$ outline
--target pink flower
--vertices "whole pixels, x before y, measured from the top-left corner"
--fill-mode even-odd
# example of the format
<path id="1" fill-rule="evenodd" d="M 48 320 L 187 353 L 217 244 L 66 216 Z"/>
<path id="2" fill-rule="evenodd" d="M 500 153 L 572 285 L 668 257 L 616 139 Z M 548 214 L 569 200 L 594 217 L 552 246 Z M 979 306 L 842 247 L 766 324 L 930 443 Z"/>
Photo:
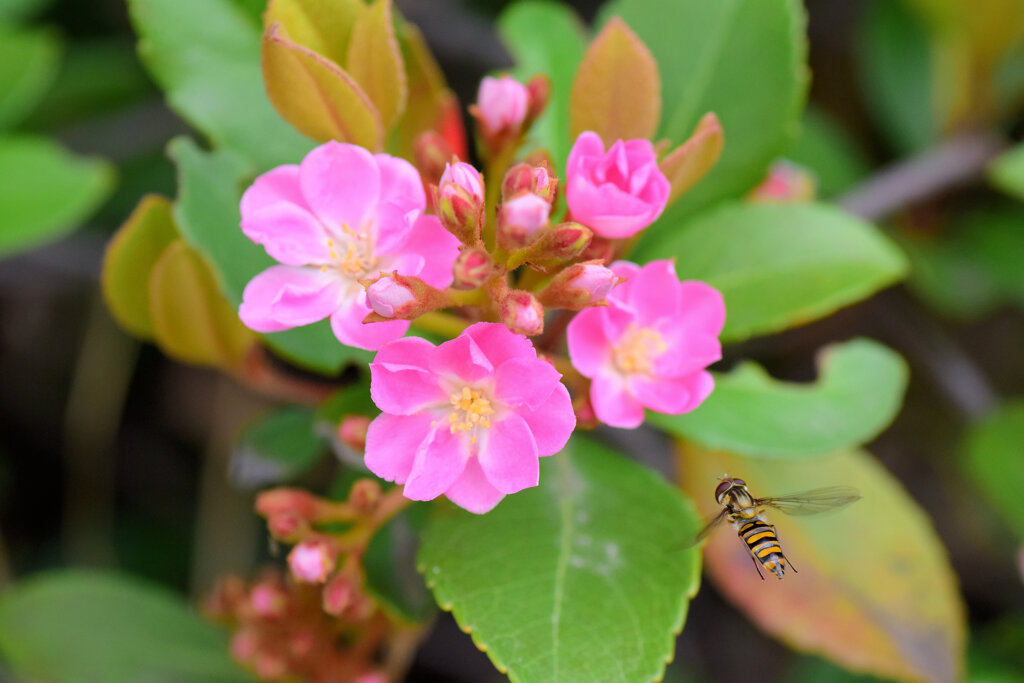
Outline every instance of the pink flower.
<path id="1" fill-rule="evenodd" d="M 503 496 L 539 483 L 539 457 L 560 452 L 576 425 L 569 394 L 559 380 L 561 376 L 550 364 L 538 358 L 530 341 L 497 323 L 476 323 L 453 340 L 435 346 L 425 340 L 413 337 L 397 340 L 381 349 L 371 364 L 371 396 L 383 413 L 371 423 L 367 437 L 365 461 L 369 469 L 384 479 L 405 485 L 404 495 L 413 500 L 429 500 L 443 494 L 470 512 L 483 513 L 493 508 Z"/>
<path id="2" fill-rule="evenodd" d="M 606 154 L 601 138 L 594 132 L 587 131 L 580 134 L 570 152 L 567 163 L 566 199 L 573 219 L 589 227 L 598 235 L 608 238 L 622 238 L 631 236 L 653 223 L 665 208 L 670 192 L 670 184 L 658 167 L 656 155 L 649 140 L 637 139 L 615 142 Z"/>
<path id="3" fill-rule="evenodd" d="M 478 115 L 488 133 L 495 134 L 505 131 L 515 131 L 520 128 L 528 112 L 531 96 L 528 88 L 508 75 L 498 78 L 484 77 L 479 88 L 476 105 Z"/>
<path id="4" fill-rule="evenodd" d="M 679 282 L 671 260 L 650 262 L 643 267 L 624 261 L 612 264 L 612 271 L 627 280 L 610 291 L 607 307 L 585 309 L 574 317 L 567 330 L 570 360 L 579 372 L 592 380 L 590 398 L 598 419 L 612 426 L 630 428 L 639 426 L 644 418 L 644 407 L 667 414 L 680 414 L 693 410 L 710 395 L 714 385 L 712 376 L 704 368 L 721 358 L 721 348 L 718 338 L 725 320 L 725 307 L 721 294 L 709 285 L 696 281 Z"/>
<path id="5" fill-rule="evenodd" d="M 255 277 L 245 288 L 239 314 L 245 324 L 257 332 L 272 332 L 309 324 L 330 316 L 333 333 L 343 344 L 372 350 L 402 336 L 410 324 L 403 320 L 363 325 L 362 320 L 370 311 L 361 279 L 396 270 L 405 275 L 417 275 L 433 286 L 444 288 L 452 283 L 452 265 L 458 253 L 458 241 L 441 226 L 436 217 L 421 215 L 427 204 L 419 173 L 405 160 L 384 154 L 372 155 L 361 147 L 330 141 L 312 150 L 299 165 L 284 165 L 260 176 L 241 198 L 242 231 L 283 265 L 272 266 Z"/>

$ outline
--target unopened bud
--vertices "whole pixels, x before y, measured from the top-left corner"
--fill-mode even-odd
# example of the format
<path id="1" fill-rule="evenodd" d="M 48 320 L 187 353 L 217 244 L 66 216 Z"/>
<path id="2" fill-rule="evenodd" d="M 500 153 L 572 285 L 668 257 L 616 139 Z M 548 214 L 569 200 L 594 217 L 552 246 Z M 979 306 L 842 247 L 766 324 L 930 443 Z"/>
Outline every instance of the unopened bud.
<path id="1" fill-rule="evenodd" d="M 304 541 L 294 547 L 288 557 L 288 563 L 293 576 L 300 581 L 310 583 L 323 583 L 335 568 L 335 553 L 326 540 L 318 539 Z"/>
<path id="2" fill-rule="evenodd" d="M 480 123 L 484 136 L 494 136 L 509 132 L 518 133 L 529 111 L 531 95 L 528 88 L 508 75 L 497 78 L 484 77 L 479 88 L 474 112 Z"/>
<path id="3" fill-rule="evenodd" d="M 588 306 L 603 305 L 608 294 L 623 279 L 601 263 L 589 262 L 573 265 L 559 272 L 539 295 L 539 299 L 546 306 L 553 308 L 563 308 L 573 310 L 579 310 Z"/>
<path id="4" fill-rule="evenodd" d="M 322 593 L 322 607 L 325 612 L 333 616 L 340 616 L 351 604 L 356 591 L 350 577 L 343 573 L 339 572 L 325 586 Z"/>
<path id="5" fill-rule="evenodd" d="M 509 269 L 513 269 L 524 263 L 529 263 L 541 269 L 549 269 L 575 259 L 588 247 L 593 236 L 592 230 L 580 224 L 570 222 L 542 229 L 538 237 L 526 247 L 515 251 L 510 255 L 507 265 Z"/>
<path id="6" fill-rule="evenodd" d="M 304 629 L 292 633 L 289 640 L 289 650 L 291 655 L 295 657 L 302 658 L 308 656 L 313 650 L 316 645 L 316 636 L 310 630 Z"/>
<path id="7" fill-rule="evenodd" d="M 284 593 L 280 587 L 274 584 L 263 582 L 254 586 L 249 595 L 249 610 L 253 615 L 263 618 L 273 618 L 283 614 L 287 601 Z"/>
<path id="8" fill-rule="evenodd" d="M 258 653 L 255 659 L 254 671 L 261 680 L 274 680 L 281 679 L 288 671 L 287 662 L 280 654 L 268 652 Z"/>
<path id="9" fill-rule="evenodd" d="M 259 493 L 254 507 L 258 514 L 267 518 L 279 514 L 287 513 L 304 520 L 311 520 L 317 515 L 318 503 L 314 496 L 302 489 L 281 487 Z"/>
<path id="10" fill-rule="evenodd" d="M 548 224 L 551 207 L 550 203 L 536 194 L 526 193 L 513 198 L 503 203 L 500 208 L 498 223 L 498 244 L 507 249 L 514 248 L 528 244 L 541 228 Z"/>
<path id="11" fill-rule="evenodd" d="M 437 187 L 432 190 L 433 201 L 440 221 L 445 228 L 465 244 L 474 245 L 479 241 L 481 229 L 486 219 L 485 199 L 483 178 L 479 172 L 469 164 L 459 162 L 446 167 Z"/>
<path id="12" fill-rule="evenodd" d="M 231 640 L 230 649 L 232 655 L 239 663 L 246 664 L 250 663 L 258 651 L 259 645 L 259 639 L 255 629 L 242 629 L 235 633 Z"/>
<path id="13" fill-rule="evenodd" d="M 290 513 L 282 512 L 267 517 L 267 525 L 269 534 L 275 539 L 287 542 L 303 535 L 305 531 L 309 529 L 309 525 L 308 521 Z"/>
<path id="14" fill-rule="evenodd" d="M 413 144 L 413 153 L 416 167 L 425 181 L 429 184 L 437 184 L 453 156 L 453 151 L 451 146 L 437 131 L 429 130 L 418 136 Z"/>
<path id="15" fill-rule="evenodd" d="M 534 336 L 543 333 L 544 317 L 544 309 L 538 300 L 529 292 L 522 290 L 514 290 L 508 292 L 499 302 L 501 321 L 514 332 L 528 336 Z"/>
<path id="16" fill-rule="evenodd" d="M 531 78 L 528 82 L 526 87 L 529 94 L 529 103 L 527 115 L 528 120 L 532 121 L 538 118 L 545 108 L 550 98 L 551 87 L 550 78 L 542 73 Z"/>
<path id="17" fill-rule="evenodd" d="M 463 246 L 453 266 L 454 281 L 453 285 L 458 288 L 465 289 L 474 289 L 481 286 L 491 274 L 493 269 L 493 264 L 490 256 L 485 249 L 478 247 L 467 247 Z"/>
<path id="18" fill-rule="evenodd" d="M 588 246 L 580 255 L 581 259 L 588 261 L 595 261 L 605 263 L 609 263 L 615 261 L 616 251 L 616 243 L 610 239 L 595 235 Z"/>
<path id="19" fill-rule="evenodd" d="M 346 445 L 358 452 L 364 451 L 368 429 L 370 422 L 370 418 L 362 415 L 347 415 L 340 421 L 337 431 L 338 438 Z"/>
<path id="20" fill-rule="evenodd" d="M 367 299 L 374 311 L 363 319 L 364 323 L 380 322 L 395 319 L 412 320 L 424 314 L 450 305 L 450 296 L 445 292 L 433 287 L 417 277 L 401 275 L 396 271 L 379 275 L 376 279 L 360 280 L 367 289 Z"/>
<path id="21" fill-rule="evenodd" d="M 366 514 L 373 512 L 382 497 L 381 485 L 375 480 L 366 478 L 357 480 L 352 486 L 348 500 L 349 504 L 361 513 Z"/>
<path id="22" fill-rule="evenodd" d="M 532 192 L 535 180 L 534 181 L 533 167 L 526 163 L 518 163 L 509 168 L 503 179 L 501 189 L 502 200 L 506 201 L 522 194 Z"/>
<path id="23" fill-rule="evenodd" d="M 813 200 L 817 191 L 815 178 L 802 166 L 786 160 L 780 160 L 773 163 L 769 169 L 768 176 L 756 187 L 751 191 L 749 197 L 751 201 L 763 203 L 784 202 L 800 202 Z"/>

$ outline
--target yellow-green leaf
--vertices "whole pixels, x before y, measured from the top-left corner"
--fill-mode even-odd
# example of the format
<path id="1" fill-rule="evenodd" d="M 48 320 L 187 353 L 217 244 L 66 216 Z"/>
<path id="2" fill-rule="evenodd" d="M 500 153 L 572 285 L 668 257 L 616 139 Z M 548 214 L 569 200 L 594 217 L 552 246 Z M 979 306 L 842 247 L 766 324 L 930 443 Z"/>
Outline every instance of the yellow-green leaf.
<path id="1" fill-rule="evenodd" d="M 668 201 L 670 204 L 700 180 L 716 164 L 724 146 L 724 134 L 720 123 L 715 113 L 708 113 L 702 117 L 690 138 L 659 162 L 659 168 L 672 185 Z"/>
<path id="2" fill-rule="evenodd" d="M 142 199 L 109 243 L 104 260 L 101 278 L 102 290 L 108 307 L 117 322 L 132 334 L 147 339 L 154 335 L 149 305 L 149 284 L 151 270 L 163 252 L 179 235 L 173 220 L 170 200 L 157 195 L 146 195 Z"/>
<path id="3" fill-rule="evenodd" d="M 263 38 L 262 64 L 265 84 L 268 96 L 280 114 L 300 132 L 319 141 L 334 140 L 356 144 L 372 150 L 379 149 L 383 140 L 380 116 L 366 94 L 346 72 L 327 58 L 297 44 L 289 38 L 280 24 L 271 24 Z"/>
<path id="4" fill-rule="evenodd" d="M 799 463 L 768 461 L 719 452 L 681 448 L 681 479 L 706 519 L 720 511 L 712 496 L 717 479 L 724 473 L 745 479 L 753 496 L 776 496 L 823 486 L 846 485 L 859 489 L 863 499 L 830 515 L 790 517 L 767 509 L 768 521 L 775 525 L 785 554 L 796 569 L 780 581 L 768 573 L 764 582 L 759 578 L 746 547 L 727 524 L 713 533 L 705 549 L 705 568 L 718 590 L 761 628 L 798 650 L 816 653 L 850 669 L 899 680 L 949 682 L 962 679 L 965 638 L 964 609 L 947 555 L 928 518 L 892 475 L 866 452 L 850 451 Z"/>
<path id="5" fill-rule="evenodd" d="M 405 108 L 407 93 L 405 68 L 394 30 L 390 0 L 376 0 L 355 22 L 348 47 L 346 67 L 350 74 L 368 96 L 378 112 L 385 131 L 389 130 Z"/>
<path id="6" fill-rule="evenodd" d="M 570 126 L 573 138 L 583 131 L 591 130 L 598 133 L 608 145 L 618 139 L 650 138 L 657 129 L 661 111 L 661 86 L 657 63 L 648 49 L 620 18 L 610 19 L 588 48 L 572 86 L 570 117 Z"/>
<path id="7" fill-rule="evenodd" d="M 271 0 L 264 15 L 264 26 L 268 27 L 275 23 L 280 23 L 295 42 L 333 61 L 339 66 L 343 65 L 353 26 L 365 7 L 363 0 Z"/>
<path id="8" fill-rule="evenodd" d="M 246 352 L 255 341 L 255 335 L 242 324 L 237 315 L 220 293 L 212 273 L 200 255 L 180 239 L 168 246 L 152 268 L 149 284 L 150 309 L 154 334 L 159 347 L 170 356 L 185 362 L 234 370 L 239 368 Z"/>

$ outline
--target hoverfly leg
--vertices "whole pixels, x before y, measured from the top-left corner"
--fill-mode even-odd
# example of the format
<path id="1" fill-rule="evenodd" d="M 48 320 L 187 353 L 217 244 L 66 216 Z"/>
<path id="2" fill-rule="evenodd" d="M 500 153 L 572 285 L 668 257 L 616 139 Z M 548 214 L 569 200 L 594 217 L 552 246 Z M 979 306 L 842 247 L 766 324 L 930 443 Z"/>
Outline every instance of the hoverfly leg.
<path id="1" fill-rule="evenodd" d="M 764 581 L 765 580 L 760 568 L 760 567 L 756 559 L 752 556 L 751 557 L 752 561 L 762 581 Z"/>

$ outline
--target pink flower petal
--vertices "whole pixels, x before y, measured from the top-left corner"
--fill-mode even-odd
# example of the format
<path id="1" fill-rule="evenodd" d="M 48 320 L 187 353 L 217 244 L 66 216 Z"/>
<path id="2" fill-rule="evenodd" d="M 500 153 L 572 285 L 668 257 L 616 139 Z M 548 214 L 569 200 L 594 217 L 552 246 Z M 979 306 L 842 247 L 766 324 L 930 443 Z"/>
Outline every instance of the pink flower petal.
<path id="1" fill-rule="evenodd" d="M 299 176 L 303 195 L 310 206 L 324 224 L 335 230 L 340 230 L 344 225 L 356 232 L 361 230 L 378 202 L 380 183 L 380 175 L 376 160 L 368 151 L 358 146 L 329 141 L 311 151 L 301 163 Z"/>
<path id="2" fill-rule="evenodd" d="M 292 203 L 279 202 L 257 210 L 244 213 L 241 224 L 243 232 L 253 241 L 264 246 L 268 254 L 277 261 L 287 265 L 327 264 L 333 262 L 327 242 L 328 236 L 316 218 L 308 211 Z"/>
<path id="3" fill-rule="evenodd" d="M 405 483 L 411 471 L 416 453 L 419 447 L 426 439 L 431 430 L 431 414 L 421 413 L 413 415 L 393 415 L 385 413 L 380 415 L 370 423 L 366 437 L 365 464 L 376 475 L 386 480 L 401 484 Z"/>
<path id="4" fill-rule="evenodd" d="M 600 319 L 605 337 L 613 345 L 617 344 L 621 337 L 636 321 L 637 315 L 628 305 L 617 300 L 609 300 L 609 305 L 595 309 L 600 313 Z"/>
<path id="5" fill-rule="evenodd" d="M 404 159 L 385 154 L 378 154 L 374 156 L 380 175 L 379 203 L 384 204 L 393 204 L 406 213 L 413 210 L 422 211 L 426 208 L 426 197 L 422 180 L 419 173 L 412 164 Z"/>
<path id="6" fill-rule="evenodd" d="M 566 166 L 567 174 L 576 173 L 587 158 L 602 158 L 605 152 L 603 142 L 598 134 L 592 131 L 584 131 L 579 135 L 572 148 L 569 155 Z"/>
<path id="7" fill-rule="evenodd" d="M 494 367 L 498 367 L 508 360 L 519 358 L 536 359 L 536 351 L 529 339 L 522 335 L 513 333 L 504 324 L 481 322 L 469 326 L 463 333 L 473 339 Z"/>
<path id="8" fill-rule="evenodd" d="M 293 204 L 303 208 L 309 208 L 301 192 L 299 181 L 299 166 L 293 164 L 279 166 L 257 177 L 251 186 L 244 192 L 240 204 L 241 214 L 244 220 L 247 215 L 281 202 Z"/>
<path id="9" fill-rule="evenodd" d="M 609 362 L 612 351 L 611 344 L 605 335 L 603 317 L 599 308 L 588 308 L 576 314 L 567 326 L 567 339 L 569 356 L 573 365 L 583 376 L 591 378 L 605 365 Z"/>
<path id="10" fill-rule="evenodd" d="M 552 455 L 562 450 L 575 428 L 576 420 L 570 396 L 565 386 L 559 383 L 551 393 L 546 401 L 532 411 L 520 409 L 519 414 L 529 426 L 537 446 L 538 455 L 542 457 Z"/>
<path id="11" fill-rule="evenodd" d="M 680 323 L 690 328 L 715 337 L 719 336 L 723 328 L 726 317 L 725 303 L 722 294 L 715 288 L 703 282 L 697 281 L 683 281 L 681 285 L 679 308 L 676 316 Z"/>
<path id="12" fill-rule="evenodd" d="M 445 229 L 435 215 L 422 215 L 416 220 L 408 239 L 402 247 L 403 253 L 422 257 L 424 265 L 418 273 L 407 273 L 400 271 L 404 274 L 416 275 L 432 286 L 442 289 L 449 287 L 453 281 L 453 269 L 454 263 L 459 254 L 459 240 Z"/>
<path id="13" fill-rule="evenodd" d="M 245 288 L 239 316 L 245 325 L 258 332 L 272 332 L 310 324 L 331 315 L 338 306 L 341 295 L 341 282 L 333 272 L 323 272 L 318 268 L 287 266 L 272 266 L 252 279 Z"/>
<path id="14" fill-rule="evenodd" d="M 413 500 L 431 500 L 444 493 L 457 480 L 464 470 L 469 453 L 465 439 L 459 434 L 452 434 L 447 424 L 438 423 L 430 432 L 428 437 L 417 449 L 412 469 L 405 484 L 404 495 Z"/>
<path id="15" fill-rule="evenodd" d="M 445 494 L 447 498 L 457 505 L 471 512 L 478 514 L 482 514 L 492 510 L 505 495 L 497 490 L 487 479 L 477 459 L 470 457 L 462 474 L 448 489 Z"/>
<path id="16" fill-rule="evenodd" d="M 622 302 L 629 301 L 631 297 L 630 293 L 634 282 L 640 270 L 640 265 L 629 261 L 621 260 L 612 263 L 609 267 L 615 275 L 625 279 L 625 281 L 616 286 L 609 295 L 609 300 L 616 300 Z"/>
<path id="17" fill-rule="evenodd" d="M 677 311 L 681 297 L 679 280 L 675 273 L 674 264 L 671 260 L 651 261 L 642 267 L 632 281 L 631 296 L 628 303 L 638 314 L 637 324 L 645 327 L 650 326 L 660 318 L 671 316 Z"/>
<path id="18" fill-rule="evenodd" d="M 458 337 L 440 344 L 431 356 L 430 367 L 432 372 L 456 383 L 474 384 L 492 376 L 494 372 L 494 367 L 474 340 L 470 336 L 463 334 Z"/>
<path id="19" fill-rule="evenodd" d="M 500 402 L 515 408 L 524 407 L 530 410 L 535 410 L 547 400 L 553 390 L 560 384 L 561 374 L 548 362 L 538 359 L 513 359 L 502 364 L 495 372 L 495 386 L 494 395 Z"/>
<path id="20" fill-rule="evenodd" d="M 420 210 L 405 211 L 398 204 L 378 204 L 374 221 L 374 252 L 379 255 L 392 254 L 402 254 L 405 250 L 405 245 L 408 241 L 412 233 L 413 225 L 421 214 Z"/>
<path id="21" fill-rule="evenodd" d="M 713 391 L 713 377 L 708 372 L 701 372 L 684 378 L 674 379 L 653 379 L 636 376 L 629 378 L 630 391 L 641 404 L 655 411 L 668 414 L 681 414 L 693 410 Z"/>
<path id="22" fill-rule="evenodd" d="M 383 322 L 362 323 L 363 319 L 373 311 L 366 302 L 365 292 L 361 292 L 356 299 L 348 299 L 331 315 L 331 327 L 336 338 L 344 345 L 370 350 L 378 350 L 387 343 L 400 339 L 407 331 L 411 322 L 407 320 L 394 320 Z"/>
<path id="23" fill-rule="evenodd" d="M 599 420 L 611 426 L 623 428 L 634 428 L 642 424 L 644 417 L 643 407 L 639 401 L 628 392 L 625 381 L 614 373 L 600 373 L 592 381 L 590 396 L 592 405 Z"/>
<path id="24" fill-rule="evenodd" d="M 431 343 L 418 337 L 410 337 L 395 341 L 381 348 L 370 365 L 371 375 L 371 398 L 378 408 L 387 413 L 410 415 L 418 412 L 431 405 L 448 405 L 448 394 L 440 387 L 437 376 L 429 369 L 429 360 L 435 349 Z"/>
<path id="25" fill-rule="evenodd" d="M 654 362 L 654 372 L 658 377 L 673 378 L 690 375 L 721 359 L 721 344 L 716 337 L 692 331 L 676 319 L 663 321 L 659 329 L 667 349 Z"/>
<path id="26" fill-rule="evenodd" d="M 507 494 L 516 492 L 529 487 L 536 486 L 539 481 L 539 466 L 537 446 L 527 423 L 523 418 L 513 413 L 497 423 L 492 424 L 482 442 L 478 457 L 481 466 L 489 482 L 498 490 Z"/>

